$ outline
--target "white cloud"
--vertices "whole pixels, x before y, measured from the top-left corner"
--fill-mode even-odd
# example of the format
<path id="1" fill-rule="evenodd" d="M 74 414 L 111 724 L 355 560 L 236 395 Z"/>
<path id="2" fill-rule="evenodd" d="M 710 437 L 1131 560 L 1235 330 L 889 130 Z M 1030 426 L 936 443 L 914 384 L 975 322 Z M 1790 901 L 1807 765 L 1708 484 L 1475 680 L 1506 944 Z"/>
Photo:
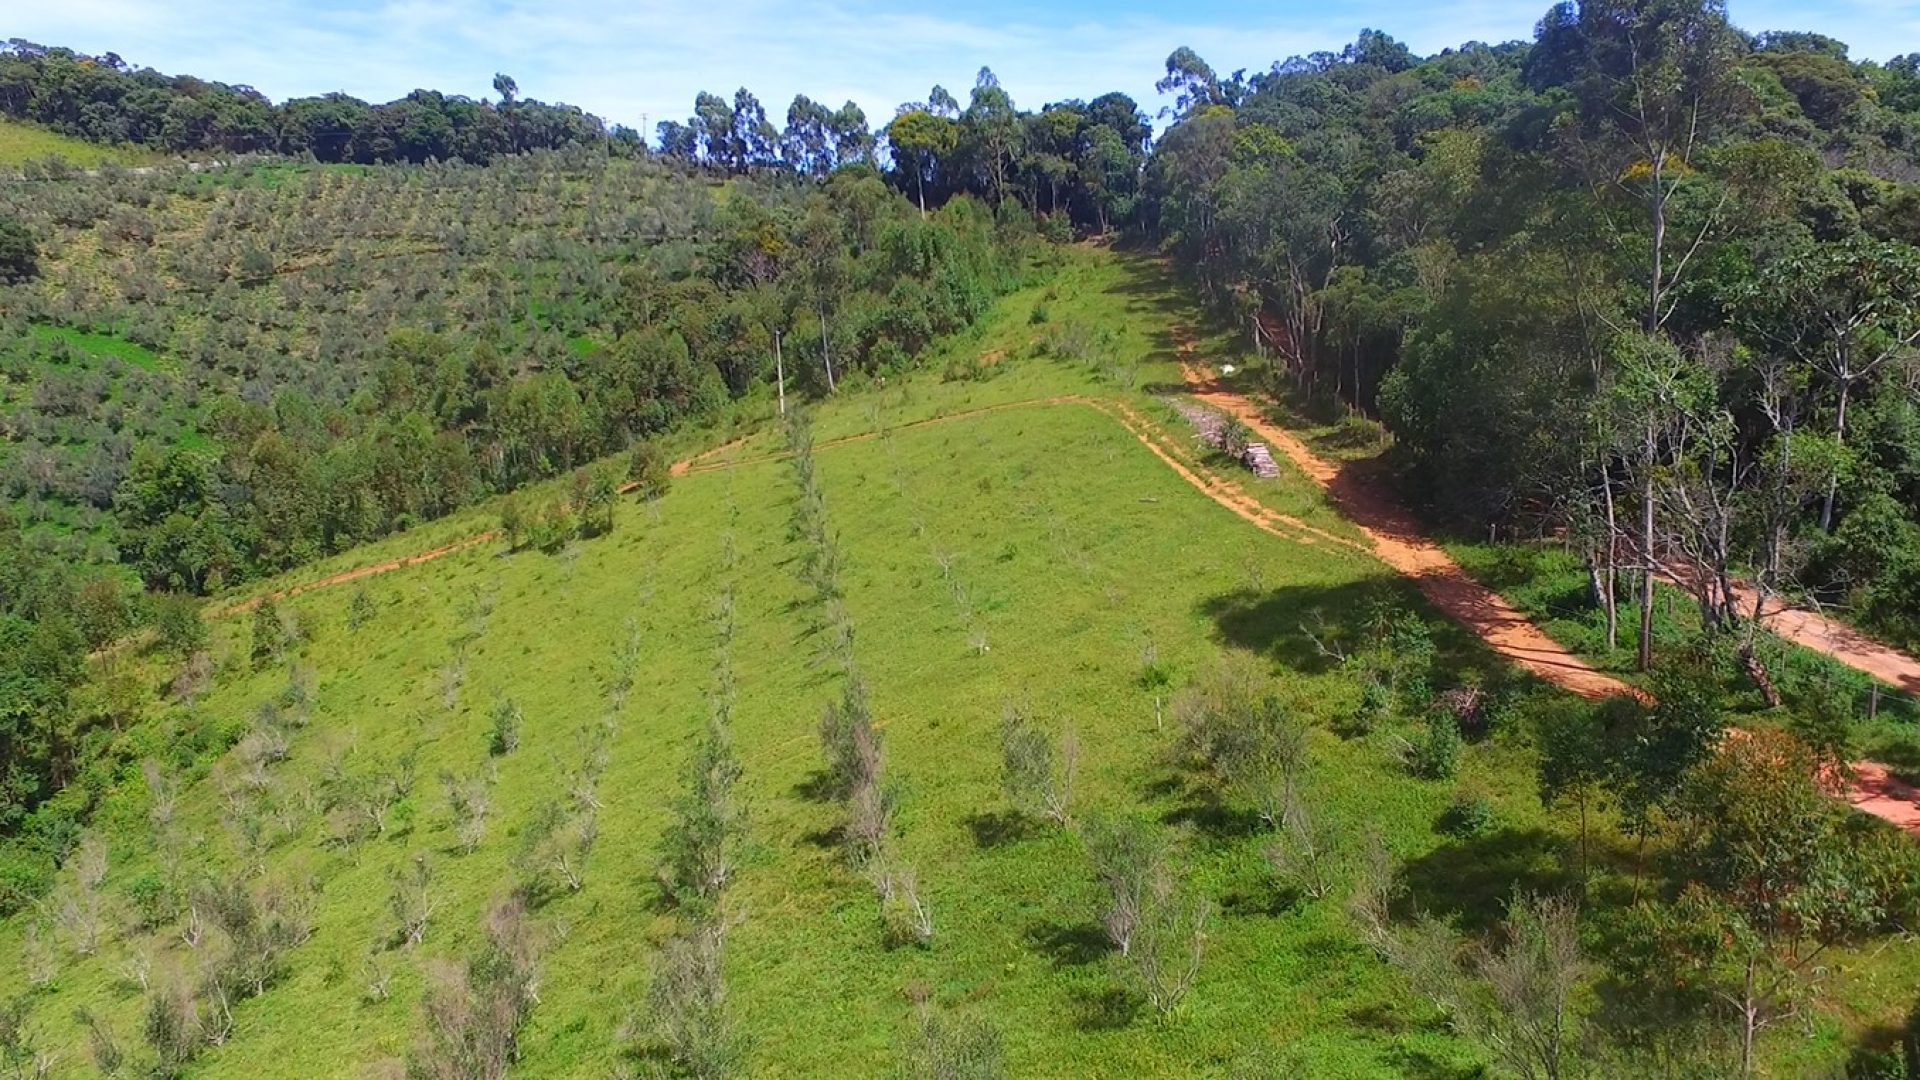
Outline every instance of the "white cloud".
<path id="1" fill-rule="evenodd" d="M 653 0 L 622 4 L 591 0 L 64 0 L 9 13 L 9 34 L 93 52 L 117 51 L 133 62 L 256 86 L 276 99 L 336 90 L 384 101 L 420 86 L 483 97 L 496 70 L 512 73 L 528 96 L 570 102 L 630 126 L 686 117 L 697 90 L 753 89 L 777 122 L 797 91 L 832 105 L 856 100 L 877 125 L 902 101 L 922 99 L 932 84 L 942 83 L 963 100 L 978 68 L 990 65 L 1022 107 L 1122 89 L 1153 113 L 1161 104 L 1151 88 L 1170 50 L 1188 44 L 1222 71 L 1263 68 L 1291 54 L 1341 47 L 1367 25 L 1388 30 L 1422 53 L 1473 40 L 1527 38 L 1548 0 L 1464 0 L 1442 7 L 1397 0 L 1334 4 L 1281 1 L 1252 14 L 1169 3 L 1122 15 L 1103 5 L 1059 5 L 1009 17 L 959 4 L 932 10 L 866 0 L 798 4 L 759 0 Z M 1905 0 L 1833 0 L 1818 11 L 1786 0 L 1734 0 L 1733 18 L 1754 28 L 1816 29 L 1854 43 L 1856 56 L 1880 57 L 1920 46 L 1920 10 Z"/>

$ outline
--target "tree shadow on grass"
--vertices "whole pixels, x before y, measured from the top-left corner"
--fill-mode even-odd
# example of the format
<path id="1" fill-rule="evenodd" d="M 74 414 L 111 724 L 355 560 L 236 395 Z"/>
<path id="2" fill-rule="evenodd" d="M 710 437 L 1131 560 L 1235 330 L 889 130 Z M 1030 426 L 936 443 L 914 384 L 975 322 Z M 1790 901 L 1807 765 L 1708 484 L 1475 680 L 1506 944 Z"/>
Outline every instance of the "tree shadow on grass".
<path id="1" fill-rule="evenodd" d="M 831 804 L 839 801 L 841 793 L 835 788 L 835 780 L 826 768 L 818 768 L 809 773 L 806 778 L 795 784 L 792 790 L 794 795 L 806 801 L 818 804 Z"/>
<path id="2" fill-rule="evenodd" d="M 1874 760 L 1886 765 L 1894 778 L 1908 784 L 1920 783 L 1920 743 L 1911 736 L 1901 738 L 1887 738 L 1870 743 L 1870 750 Z"/>
<path id="3" fill-rule="evenodd" d="M 1161 397 L 1185 393 L 1188 388 L 1184 383 L 1151 381 L 1142 384 L 1139 388 L 1142 392 L 1152 396 Z M 1155 354 L 1148 360 L 1172 362 L 1175 358 L 1170 356 L 1165 357 Z"/>
<path id="4" fill-rule="evenodd" d="M 1211 842 L 1236 842 L 1260 832 L 1264 825 L 1256 812 L 1229 805 L 1222 801 L 1216 792 L 1203 787 L 1188 786 L 1186 803 L 1162 814 L 1162 820 L 1169 825 L 1190 827 Z"/>
<path id="5" fill-rule="evenodd" d="M 1383 601 L 1398 601 L 1406 596 L 1393 578 L 1378 576 L 1336 586 L 1288 586 L 1267 590 L 1243 588 L 1204 599 L 1198 609 L 1213 621 L 1219 642 L 1276 660 L 1290 669 L 1314 673 L 1332 670 L 1338 663 L 1314 639 L 1330 644 L 1357 639 L 1368 612 Z"/>
<path id="6" fill-rule="evenodd" d="M 1120 1030 L 1129 1026 L 1140 1012 L 1142 1003 L 1134 994 L 1117 987 L 1082 987 L 1069 991 L 1069 1005 L 1075 1026 L 1084 1031 L 1107 1031 Z"/>
<path id="7" fill-rule="evenodd" d="M 845 824 L 835 824 L 830 826 L 803 834 L 802 839 L 806 843 L 823 850 L 838 850 L 847 844 L 847 830 Z"/>
<path id="8" fill-rule="evenodd" d="M 1222 913 L 1232 916 L 1261 916 L 1275 918 L 1285 915 L 1299 908 L 1306 901 L 1306 894 L 1298 887 L 1276 883 L 1229 889 L 1220 896 L 1219 905 Z"/>
<path id="9" fill-rule="evenodd" d="M 982 849 L 991 849 L 1013 844 L 1035 834 L 1035 823 L 1024 814 L 1012 811 L 976 813 L 968 816 L 962 822 L 972 835 L 976 846 Z"/>
<path id="10" fill-rule="evenodd" d="M 1486 1069 L 1481 1065 L 1464 1066 L 1445 1061 L 1423 1050 L 1396 1046 L 1387 1056 L 1394 1066 L 1397 1075 L 1415 1080 L 1483 1080 L 1489 1075 Z"/>
<path id="11" fill-rule="evenodd" d="M 1095 962 L 1114 950 L 1103 926 L 1091 921 L 1075 922 L 1040 922 L 1029 927 L 1025 935 L 1029 947 L 1049 958 L 1055 970 L 1086 965 Z"/>
<path id="12" fill-rule="evenodd" d="M 1449 843 L 1407 863 L 1401 870 L 1401 880 L 1407 886 L 1406 909 L 1455 918 L 1462 928 L 1476 934 L 1487 932 L 1504 917 L 1509 900 L 1518 892 L 1545 895 L 1563 893 L 1576 884 L 1563 838 L 1544 829 L 1508 827 L 1483 836 Z"/>
<path id="13" fill-rule="evenodd" d="M 1271 589 L 1241 588 L 1202 600 L 1197 609 L 1213 621 L 1218 642 L 1276 661 L 1290 670 L 1321 674 L 1338 668 L 1339 658 L 1329 653 L 1362 648 L 1369 637 L 1367 625 L 1381 611 L 1414 613 L 1425 625 L 1435 645 L 1434 669 L 1456 680 L 1475 670 L 1487 686 L 1499 685 L 1506 668 L 1473 634 L 1435 612 L 1410 581 L 1382 573 L 1338 585 L 1289 585 Z"/>

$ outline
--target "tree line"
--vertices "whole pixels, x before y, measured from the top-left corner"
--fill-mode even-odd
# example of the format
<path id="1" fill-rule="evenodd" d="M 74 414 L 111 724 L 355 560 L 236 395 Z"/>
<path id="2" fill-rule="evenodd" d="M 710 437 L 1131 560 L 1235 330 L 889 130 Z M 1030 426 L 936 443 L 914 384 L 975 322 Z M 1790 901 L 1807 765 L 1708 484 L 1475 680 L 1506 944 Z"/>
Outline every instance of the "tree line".
<path id="1" fill-rule="evenodd" d="M 311 157 L 322 162 L 415 162 L 456 159 L 481 164 L 502 155 L 588 143 L 636 149 L 641 139 L 629 128 L 607 126 L 601 119 L 575 107 L 521 98 L 513 78 L 497 74 L 492 84 L 498 100 L 479 100 L 422 89 L 385 104 L 372 104 L 341 92 L 275 103 L 253 88 L 133 67 L 113 52 L 95 57 L 15 38 L 0 48 L 0 113 L 90 141 L 146 147 L 178 155 L 270 154 Z"/>
<path id="2" fill-rule="evenodd" d="M 925 100 L 900 104 L 894 117 L 875 132 L 868 129 L 865 114 L 852 101 L 833 111 L 801 94 L 789 105 L 784 128 L 776 127 L 755 95 L 741 87 L 730 102 L 713 93 L 701 92 L 687 121 L 663 121 L 657 128 L 659 153 L 733 173 L 770 170 L 819 177 L 850 164 L 886 164 L 893 183 L 924 210 L 960 194 L 974 194 L 998 207 L 1009 200 L 1036 214 L 1057 215 L 1068 227 L 1103 233 L 1131 219 L 1152 128 L 1134 99 L 1119 92 L 1046 104 L 1039 112 L 1021 111 L 990 69 L 982 67 L 964 105 L 942 85 L 932 87 Z"/>
<path id="3" fill-rule="evenodd" d="M 1875 631 L 1920 642 L 1920 230 L 1920 53 L 1881 63 L 1850 61 L 1844 44 L 1814 33 L 1742 33 L 1714 0 L 1591 0 L 1552 7 L 1529 42 L 1465 45 L 1425 59 L 1374 30 L 1343 51 L 1294 58 L 1263 72 L 1222 77 L 1188 49 L 1170 56 L 1162 85 L 1178 106 L 1145 171 L 1136 229 L 1177 256 L 1205 295 L 1275 357 L 1276 388 L 1370 412 L 1387 424 L 1401 469 L 1438 515 L 1470 531 L 1562 534 L 1583 554 L 1612 639 L 1636 625 L 1641 665 L 1650 662 L 1653 579 L 1670 569 L 1687 585 L 1705 622 L 1750 656 L 1755 606 L 1736 576 L 1767 594 L 1792 589 L 1849 609 Z"/>

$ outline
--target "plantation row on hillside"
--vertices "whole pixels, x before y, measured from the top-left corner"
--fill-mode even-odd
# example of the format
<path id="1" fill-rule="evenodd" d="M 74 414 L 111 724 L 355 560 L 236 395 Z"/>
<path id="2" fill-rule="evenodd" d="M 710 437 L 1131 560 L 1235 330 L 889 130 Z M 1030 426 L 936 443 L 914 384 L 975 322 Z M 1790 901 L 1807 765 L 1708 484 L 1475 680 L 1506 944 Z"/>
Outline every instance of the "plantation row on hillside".
<path id="1" fill-rule="evenodd" d="M 847 175 L 816 189 L 742 179 L 721 188 L 676 166 L 584 155 L 520 157 L 487 169 L 447 166 L 362 173 L 264 168 L 213 174 L 116 175 L 7 189 L 0 197 L 37 237 L 37 275 L 8 288 L 0 325 L 0 401 L 7 433 L 0 464 L 13 512 L 4 542 L 22 587 L 0 594 L 0 607 L 21 628 L 0 646 L 17 678 L 3 688 L 9 776 L 0 821 L 43 855 L 61 852 L 76 806 L 40 823 L 24 817 L 85 768 L 96 729 L 118 730 L 137 706 L 123 694 L 90 694 L 76 642 L 98 647 L 157 616 L 111 569 L 118 564 L 158 591 L 212 591 L 434 519 L 476 500 L 641 446 L 631 461 L 602 462 L 582 490 L 644 474 L 658 437 L 784 375 L 786 393 L 801 396 L 904 367 L 934 338 L 964 328 L 1023 274 L 1036 240 L 1030 225 L 960 200 L 925 218 L 870 176 Z"/>

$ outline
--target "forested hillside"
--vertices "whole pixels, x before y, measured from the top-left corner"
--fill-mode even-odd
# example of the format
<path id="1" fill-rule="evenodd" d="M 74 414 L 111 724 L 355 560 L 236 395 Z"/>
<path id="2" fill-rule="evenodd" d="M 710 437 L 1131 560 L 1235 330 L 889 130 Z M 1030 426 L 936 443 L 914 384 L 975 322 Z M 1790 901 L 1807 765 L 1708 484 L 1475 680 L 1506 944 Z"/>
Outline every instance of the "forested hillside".
<path id="1" fill-rule="evenodd" d="M 1698 567 L 1695 592 L 1710 626 L 1736 621 L 1725 581 L 1741 573 L 1770 589 L 1806 589 L 1895 639 L 1920 643 L 1920 178 L 1920 52 L 1883 64 L 1849 62 L 1845 44 L 1811 33 L 1740 33 L 1714 3 L 1621 3 L 1561 4 L 1546 15 L 1533 42 L 1468 46 L 1426 59 L 1371 31 L 1342 53 L 1296 58 L 1249 77 L 1222 78 L 1188 50 L 1170 57 L 1163 87 L 1178 96 L 1178 120 L 1162 135 L 1146 172 L 1138 229 L 1181 259 L 1204 292 L 1251 327 L 1256 309 L 1272 316 L 1260 336 L 1287 360 L 1289 390 L 1338 397 L 1383 418 L 1395 437 L 1409 492 L 1464 531 L 1562 532 L 1584 551 L 1602 602 L 1613 605 L 1617 580 L 1661 562 Z"/>
<path id="2" fill-rule="evenodd" d="M 503 155 L 608 141 L 630 149 L 638 147 L 638 136 L 573 107 L 520 98 L 511 76 L 496 76 L 492 86 L 499 99 L 490 103 L 424 89 L 387 104 L 370 104 L 341 92 L 274 103 L 251 87 L 132 67 L 113 52 L 96 57 L 14 38 L 0 48 L 0 114 L 37 123 L 60 133 L 102 143 L 133 145 L 198 158 L 243 154 L 305 155 L 324 162 L 417 162 L 457 159 L 480 164 Z"/>

